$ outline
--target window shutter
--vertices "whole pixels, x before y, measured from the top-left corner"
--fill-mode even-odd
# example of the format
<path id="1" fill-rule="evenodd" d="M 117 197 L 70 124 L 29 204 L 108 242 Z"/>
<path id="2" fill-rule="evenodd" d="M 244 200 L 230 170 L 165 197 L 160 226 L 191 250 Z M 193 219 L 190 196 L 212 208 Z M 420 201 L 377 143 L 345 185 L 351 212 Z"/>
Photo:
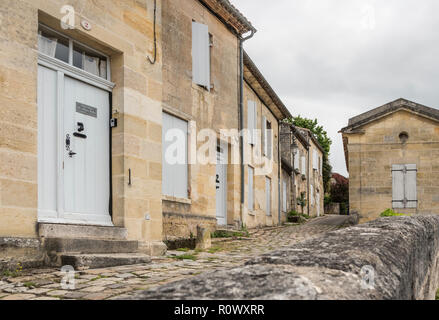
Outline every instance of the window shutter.
<path id="1" fill-rule="evenodd" d="M 294 167 L 295 169 L 300 171 L 300 152 L 298 152 L 294 157 Z"/>
<path id="2" fill-rule="evenodd" d="M 287 212 L 287 183 L 285 180 L 283 183 L 283 211 L 286 212 Z"/>
<path id="3" fill-rule="evenodd" d="M 193 21 L 192 26 L 192 58 L 193 78 L 193 82 L 210 90 L 210 45 L 208 27 L 207 25 L 201 24 Z"/>
<path id="4" fill-rule="evenodd" d="M 254 181 L 254 172 L 253 168 L 249 167 L 248 170 L 248 210 L 250 211 L 254 211 L 254 185 L 253 187 Z"/>
<path id="5" fill-rule="evenodd" d="M 321 157 L 319 157 L 320 163 L 320 175 L 323 175 L 323 158 Z"/>
<path id="6" fill-rule="evenodd" d="M 163 195 L 179 198 L 188 198 L 188 171 L 187 160 L 188 148 L 187 144 L 188 124 L 187 122 L 166 113 L 163 113 L 162 138 L 162 191 Z M 184 145 L 180 145 L 182 150 L 185 152 L 185 164 L 171 164 L 166 161 L 166 151 L 168 147 L 177 142 Z M 168 131 L 173 129 L 177 129 L 183 132 L 185 139 L 184 141 L 166 141 L 166 135 Z"/>
<path id="7" fill-rule="evenodd" d="M 166 134 L 173 126 L 173 120 L 171 116 L 163 112 L 162 136 L 162 190 L 162 194 L 168 196 L 173 196 L 174 192 L 172 180 L 173 172 L 173 166 L 169 164 L 166 160 L 165 155 L 167 148 L 171 145 L 171 141 L 166 141 Z"/>
<path id="8" fill-rule="evenodd" d="M 406 165 L 392 165 L 393 187 L 393 208 L 417 208 L 417 168 L 416 164 L 410 164 Z"/>
<path id="9" fill-rule="evenodd" d="M 262 119 L 262 128 L 261 126 L 262 134 L 262 145 L 263 155 L 266 156 L 267 156 L 268 152 L 267 153 L 268 148 L 267 139 L 267 131 L 266 133 L 267 127 L 267 120 L 265 116 L 263 116 Z"/>
<path id="10" fill-rule="evenodd" d="M 267 134 L 266 132 L 267 138 L 267 157 L 270 159 L 272 159 L 273 153 L 273 141 L 271 123 L 268 127 Z"/>
<path id="11" fill-rule="evenodd" d="M 310 203 L 313 207 L 314 205 L 314 188 L 311 184 L 310 189 Z"/>
<path id="12" fill-rule="evenodd" d="M 248 120 L 249 140 L 249 144 L 254 145 L 256 141 L 255 137 L 256 123 L 256 103 L 253 101 L 249 100 L 248 103 Z"/>
<path id="13" fill-rule="evenodd" d="M 393 186 L 393 208 L 404 208 L 404 175 L 403 171 L 404 169 L 404 165 L 394 165 L 392 166 Z"/>
<path id="14" fill-rule="evenodd" d="M 271 216 L 271 179 L 266 177 L 266 214 L 267 216 Z"/>
<path id="15" fill-rule="evenodd" d="M 406 206 L 406 208 L 417 208 L 417 168 L 416 164 L 412 164 L 410 165 L 406 165 L 406 169 L 405 190 L 405 196 L 407 201 Z"/>
<path id="16" fill-rule="evenodd" d="M 302 174 L 306 174 L 306 157 L 304 156 L 303 155 L 301 159 L 302 163 L 302 167 L 301 165 L 302 169 L 301 167 L 302 171 L 301 169 Z"/>

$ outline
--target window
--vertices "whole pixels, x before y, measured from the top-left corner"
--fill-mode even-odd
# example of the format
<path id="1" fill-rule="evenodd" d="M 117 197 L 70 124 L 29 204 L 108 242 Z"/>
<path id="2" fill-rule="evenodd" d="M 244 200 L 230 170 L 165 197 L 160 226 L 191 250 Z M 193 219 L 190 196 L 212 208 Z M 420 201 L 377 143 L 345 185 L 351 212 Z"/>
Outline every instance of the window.
<path id="1" fill-rule="evenodd" d="M 406 165 L 392 165 L 393 189 L 393 208 L 397 209 L 406 208 L 417 208 L 418 201 L 417 200 L 417 168 L 416 164 L 410 164 Z"/>
<path id="2" fill-rule="evenodd" d="M 266 214 L 267 216 L 271 216 L 271 204 L 272 206 L 271 197 L 271 179 L 268 177 L 266 177 Z"/>
<path id="3" fill-rule="evenodd" d="M 283 191 L 282 189 L 283 195 L 283 211 L 286 212 L 287 212 L 287 181 L 283 181 Z"/>
<path id="4" fill-rule="evenodd" d="M 56 59 L 80 69 L 99 77 L 109 80 L 109 58 L 101 54 L 100 54 L 94 50 L 78 43 L 43 25 L 39 25 L 38 34 L 38 46 L 39 52 L 45 55 Z"/>
<path id="5" fill-rule="evenodd" d="M 270 159 L 272 159 L 273 151 L 272 130 L 272 126 L 271 122 L 267 120 L 267 119 L 264 115 L 262 118 L 262 137 L 263 155 Z"/>
<path id="6" fill-rule="evenodd" d="M 254 170 L 252 167 L 248 167 L 248 210 L 250 211 L 254 211 Z"/>
<path id="7" fill-rule="evenodd" d="M 210 81 L 210 59 L 211 41 L 211 37 L 208 30 L 208 26 L 194 21 L 192 23 L 192 64 L 193 82 L 196 84 L 206 88 L 209 91 L 211 86 Z"/>
<path id="8" fill-rule="evenodd" d="M 185 199 L 188 198 L 188 168 L 187 153 L 188 123 L 185 121 L 166 113 L 163 113 L 162 142 L 163 147 L 162 170 L 162 195 Z"/>
<path id="9" fill-rule="evenodd" d="M 254 101 L 248 100 L 247 106 L 248 106 L 247 110 L 248 118 L 249 144 L 254 145 L 256 145 L 256 125 L 257 117 L 256 102 Z"/>
<path id="10" fill-rule="evenodd" d="M 295 170 L 300 171 L 300 152 L 298 152 L 294 157 L 294 168 Z"/>
<path id="11" fill-rule="evenodd" d="M 301 172 L 304 176 L 306 173 L 306 158 L 307 157 L 303 156 L 301 158 Z"/>

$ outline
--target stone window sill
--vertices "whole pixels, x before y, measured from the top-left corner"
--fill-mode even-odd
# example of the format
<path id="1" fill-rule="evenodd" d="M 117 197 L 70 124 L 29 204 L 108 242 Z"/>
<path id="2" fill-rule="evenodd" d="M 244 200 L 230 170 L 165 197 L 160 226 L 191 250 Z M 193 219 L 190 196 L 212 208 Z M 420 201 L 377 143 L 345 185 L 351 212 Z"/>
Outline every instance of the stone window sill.
<path id="1" fill-rule="evenodd" d="M 162 196 L 162 200 L 165 201 L 178 203 L 191 205 L 192 204 L 192 200 L 191 199 L 183 198 L 179 198 L 168 196 Z"/>

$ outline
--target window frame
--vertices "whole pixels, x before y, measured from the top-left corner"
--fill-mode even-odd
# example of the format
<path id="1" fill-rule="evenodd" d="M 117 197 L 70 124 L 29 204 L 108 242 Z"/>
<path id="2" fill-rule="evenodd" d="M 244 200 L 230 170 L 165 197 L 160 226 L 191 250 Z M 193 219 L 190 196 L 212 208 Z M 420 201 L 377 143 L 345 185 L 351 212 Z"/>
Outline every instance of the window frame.
<path id="1" fill-rule="evenodd" d="M 40 51 L 39 48 L 37 50 L 39 54 L 54 60 L 58 62 L 69 66 L 69 68 L 74 68 L 74 70 L 78 70 L 85 73 L 99 78 L 107 81 L 111 81 L 111 60 L 109 56 L 91 47 L 68 36 L 41 23 L 38 23 L 38 27 L 37 34 L 42 28 L 42 31 L 46 30 L 48 32 L 53 33 L 58 36 L 67 39 L 69 43 L 69 61 L 68 63 L 64 61 L 47 55 Z M 106 58 L 107 64 L 106 69 L 106 78 L 98 76 L 83 69 L 74 66 L 73 61 L 73 52 L 75 44 L 86 49 L 95 54 Z"/>

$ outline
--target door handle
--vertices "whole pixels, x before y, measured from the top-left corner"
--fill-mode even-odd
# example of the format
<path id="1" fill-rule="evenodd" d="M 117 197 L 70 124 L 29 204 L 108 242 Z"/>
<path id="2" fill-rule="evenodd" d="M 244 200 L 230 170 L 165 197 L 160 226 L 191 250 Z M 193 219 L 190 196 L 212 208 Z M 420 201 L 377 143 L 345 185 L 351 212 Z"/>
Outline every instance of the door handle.
<path id="1" fill-rule="evenodd" d="M 69 156 L 71 159 L 74 155 L 78 154 L 72 151 L 69 151 Z"/>

